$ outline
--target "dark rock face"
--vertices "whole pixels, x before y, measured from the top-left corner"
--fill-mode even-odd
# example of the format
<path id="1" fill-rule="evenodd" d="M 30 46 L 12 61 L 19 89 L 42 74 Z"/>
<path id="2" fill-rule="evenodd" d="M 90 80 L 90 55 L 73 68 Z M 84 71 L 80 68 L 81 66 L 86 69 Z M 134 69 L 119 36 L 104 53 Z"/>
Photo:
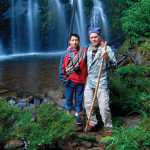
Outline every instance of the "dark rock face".
<path id="1" fill-rule="evenodd" d="M 64 4 L 69 3 L 70 0 L 60 0 L 60 2 Z"/>

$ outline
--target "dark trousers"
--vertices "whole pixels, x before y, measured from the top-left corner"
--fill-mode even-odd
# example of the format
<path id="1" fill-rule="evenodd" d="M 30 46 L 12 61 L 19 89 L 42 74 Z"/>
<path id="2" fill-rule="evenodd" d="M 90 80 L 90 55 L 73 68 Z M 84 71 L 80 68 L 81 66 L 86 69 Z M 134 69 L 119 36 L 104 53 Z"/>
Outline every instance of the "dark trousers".
<path id="1" fill-rule="evenodd" d="M 78 112 L 80 112 L 82 109 L 83 94 L 84 92 L 84 84 L 76 84 L 76 83 L 72 81 L 70 82 L 71 86 L 66 86 L 66 102 L 65 109 L 68 110 L 72 110 L 73 108 L 73 96 L 75 90 L 75 110 Z"/>

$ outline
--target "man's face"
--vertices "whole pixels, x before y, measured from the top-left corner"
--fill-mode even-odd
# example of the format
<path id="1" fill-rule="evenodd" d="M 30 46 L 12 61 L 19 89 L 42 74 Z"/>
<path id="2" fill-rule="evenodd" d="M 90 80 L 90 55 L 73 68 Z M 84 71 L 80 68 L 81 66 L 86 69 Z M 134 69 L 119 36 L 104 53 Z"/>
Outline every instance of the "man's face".
<path id="1" fill-rule="evenodd" d="M 101 36 L 96 33 L 91 33 L 89 36 L 90 41 L 91 43 L 94 47 L 98 47 L 100 44 Z"/>
<path id="2" fill-rule="evenodd" d="M 78 37 L 72 36 L 69 42 L 72 48 L 77 49 L 79 45 L 80 41 L 79 41 Z"/>

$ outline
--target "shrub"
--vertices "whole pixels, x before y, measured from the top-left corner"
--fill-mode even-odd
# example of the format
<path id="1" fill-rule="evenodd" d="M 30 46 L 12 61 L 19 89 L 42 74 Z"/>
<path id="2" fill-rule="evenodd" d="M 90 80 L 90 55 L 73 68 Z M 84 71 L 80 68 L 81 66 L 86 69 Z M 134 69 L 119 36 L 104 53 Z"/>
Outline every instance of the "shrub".
<path id="1" fill-rule="evenodd" d="M 123 25 L 122 26 L 123 30 L 125 33 L 129 38 L 133 42 L 137 42 L 137 39 L 141 37 L 145 37 L 149 38 L 150 36 L 149 32 L 150 30 L 149 21 L 150 23 L 150 10 L 149 8 L 150 4 L 150 0 L 139 0 L 138 2 L 132 3 L 131 2 L 131 6 L 128 9 L 124 10 L 122 20 Z"/>
<path id="2" fill-rule="evenodd" d="M 128 65 L 124 67 L 118 68 L 116 72 L 117 78 L 115 77 L 110 79 L 110 83 L 109 85 L 111 93 L 110 94 L 110 98 L 112 103 L 111 105 L 113 114 L 124 114 L 124 115 L 130 112 L 140 110 L 147 110 L 148 112 L 149 106 L 149 92 L 146 90 L 150 89 L 150 78 L 149 80 L 150 72 L 150 67 Z"/>
<path id="3" fill-rule="evenodd" d="M 57 146 L 57 142 L 60 140 L 65 140 L 69 138 L 73 135 L 74 131 L 73 127 L 74 121 L 72 117 L 72 116 L 65 114 L 67 113 L 63 110 L 58 110 L 54 105 L 42 104 L 44 105 L 38 107 L 37 110 L 37 122 L 30 122 L 32 115 L 31 111 L 27 110 L 23 113 L 25 114 L 20 115 L 20 120 L 16 123 L 19 124 L 15 127 L 15 131 L 11 134 L 14 136 L 20 139 L 20 138 L 24 138 L 27 140 L 28 144 L 28 149 L 34 150 L 39 149 L 41 150 L 47 148 L 54 148 Z"/>
<path id="4" fill-rule="evenodd" d="M 111 149 L 116 150 L 136 150 L 143 149 L 148 150 L 150 145 L 150 118 L 145 118 L 137 127 L 133 129 L 134 128 L 125 127 L 121 126 L 121 127 L 115 129 L 114 132 L 114 137 L 110 139 L 113 141 L 111 143 L 107 148 L 107 150 Z"/>
<path id="5" fill-rule="evenodd" d="M 3 144 L 7 142 L 8 141 L 10 137 L 9 136 L 9 131 L 10 133 L 13 129 L 13 125 L 18 118 L 18 113 L 20 113 L 20 109 L 18 108 L 13 107 L 11 104 L 7 103 L 8 102 L 4 100 L 0 100 L 0 140 L 2 144 L 3 142 Z"/>

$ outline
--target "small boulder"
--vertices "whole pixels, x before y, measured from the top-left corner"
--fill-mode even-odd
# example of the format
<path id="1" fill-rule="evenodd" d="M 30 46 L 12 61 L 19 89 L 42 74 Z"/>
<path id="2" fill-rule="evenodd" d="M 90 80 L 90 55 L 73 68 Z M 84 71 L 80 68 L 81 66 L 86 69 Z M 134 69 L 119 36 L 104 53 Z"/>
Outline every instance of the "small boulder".
<path id="1" fill-rule="evenodd" d="M 47 92 L 47 96 L 52 100 L 54 100 L 63 99 L 63 93 L 59 91 L 48 90 L 50 91 Z"/>
<path id="2" fill-rule="evenodd" d="M 91 142 L 85 141 L 80 142 L 87 148 L 91 148 L 93 145 Z"/>
<path id="3" fill-rule="evenodd" d="M 4 149 L 16 149 L 24 146 L 24 141 L 16 140 L 12 140 L 8 142 L 4 147 Z"/>

